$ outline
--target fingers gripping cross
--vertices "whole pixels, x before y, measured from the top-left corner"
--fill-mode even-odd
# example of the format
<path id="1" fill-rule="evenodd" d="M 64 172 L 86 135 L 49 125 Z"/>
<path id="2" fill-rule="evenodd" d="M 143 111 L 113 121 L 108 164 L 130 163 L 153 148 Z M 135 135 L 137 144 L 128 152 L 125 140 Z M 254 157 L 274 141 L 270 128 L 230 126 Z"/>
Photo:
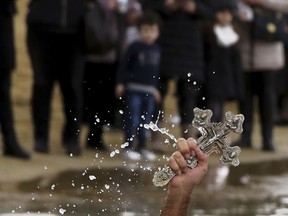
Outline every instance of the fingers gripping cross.
<path id="1" fill-rule="evenodd" d="M 200 131 L 201 137 L 198 138 L 197 143 L 201 150 L 208 155 L 214 153 L 221 154 L 220 160 L 221 164 L 225 164 L 229 165 L 238 166 L 240 162 L 239 161 L 239 155 L 241 150 L 238 146 L 230 147 L 229 145 L 229 141 L 227 136 L 232 132 L 238 133 L 242 133 L 243 130 L 242 125 L 245 117 L 241 114 L 234 114 L 230 111 L 225 113 L 225 118 L 224 122 L 211 122 L 211 118 L 213 114 L 211 110 L 208 109 L 204 110 L 198 108 L 194 108 L 194 117 L 192 125 Z M 156 186 L 163 186 L 167 184 L 175 175 L 175 174 L 171 168 L 166 166 L 154 174 L 153 183 Z M 191 157 L 187 159 L 187 163 L 190 168 L 193 168 L 197 166 L 197 159 L 195 156 L 191 156 Z"/>

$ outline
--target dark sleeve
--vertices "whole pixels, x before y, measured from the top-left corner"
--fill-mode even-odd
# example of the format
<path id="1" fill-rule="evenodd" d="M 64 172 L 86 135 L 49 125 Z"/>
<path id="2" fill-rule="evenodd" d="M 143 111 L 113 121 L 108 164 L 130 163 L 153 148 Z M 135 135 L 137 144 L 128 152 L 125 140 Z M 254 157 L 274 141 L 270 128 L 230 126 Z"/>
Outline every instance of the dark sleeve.
<path id="1" fill-rule="evenodd" d="M 204 1 L 202 0 L 197 0 L 195 1 L 197 6 L 196 11 L 196 15 L 202 18 L 206 18 L 211 19 L 213 18 L 213 13 L 212 6 L 209 0 Z"/>
<path id="2" fill-rule="evenodd" d="M 172 13 L 168 10 L 166 8 L 164 4 L 164 0 L 140 0 L 140 3 L 142 7 L 143 11 L 152 10 L 157 12 L 161 15 L 163 16 L 171 14 Z"/>
<path id="3" fill-rule="evenodd" d="M 10 15 L 11 16 L 15 14 L 16 13 L 16 9 L 15 0 L 0 0 L 0 14 L 6 15 Z"/>
<path id="4" fill-rule="evenodd" d="M 129 79 L 131 66 L 133 62 L 135 59 L 135 43 L 132 43 L 127 49 L 123 56 L 120 60 L 119 68 L 118 68 L 116 76 L 116 84 L 123 83 L 121 84 L 125 84 L 128 80 Z"/>

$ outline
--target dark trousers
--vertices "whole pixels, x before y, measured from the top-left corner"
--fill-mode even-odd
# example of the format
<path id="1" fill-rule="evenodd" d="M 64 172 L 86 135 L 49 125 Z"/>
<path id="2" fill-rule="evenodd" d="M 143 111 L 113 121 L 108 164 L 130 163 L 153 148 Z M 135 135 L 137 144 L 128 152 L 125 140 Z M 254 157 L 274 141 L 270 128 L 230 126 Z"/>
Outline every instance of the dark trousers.
<path id="1" fill-rule="evenodd" d="M 177 107 L 179 114 L 181 118 L 181 124 L 187 125 L 185 124 L 187 124 L 191 125 L 194 117 L 194 114 L 193 109 L 200 106 L 201 107 L 200 101 L 200 97 L 202 93 L 201 88 L 201 84 L 197 83 L 193 83 L 193 81 L 185 79 L 175 79 L 176 89 L 175 95 L 177 98 Z M 168 90 L 168 86 L 170 79 L 163 77 L 161 77 L 160 82 L 160 91 L 163 99 L 167 94 Z M 160 104 L 156 104 L 155 113 L 153 117 L 155 121 L 156 120 L 158 116 L 159 112 L 164 110 L 163 103 Z"/>
<path id="2" fill-rule="evenodd" d="M 267 147 L 268 149 L 273 143 L 273 126 L 274 104 L 275 106 L 274 98 L 275 94 L 274 89 L 274 75 L 273 71 L 259 71 L 255 72 L 245 72 L 245 92 L 244 98 L 240 103 L 240 111 L 245 117 L 244 121 L 243 126 L 242 140 L 244 145 L 251 145 L 251 137 L 253 129 L 254 112 L 255 96 L 257 97 L 259 115 L 260 119 L 263 148 Z"/>
<path id="3" fill-rule="evenodd" d="M 115 76 L 117 67 L 117 63 L 103 63 L 87 62 L 85 66 L 84 79 L 83 85 L 84 105 L 83 110 L 85 119 L 88 123 L 90 130 L 88 137 L 87 144 L 96 147 L 102 144 L 102 129 L 103 125 L 108 124 L 113 124 L 114 122 L 116 109 L 117 107 L 117 102 L 114 91 L 115 87 Z"/>
<path id="4" fill-rule="evenodd" d="M 47 145 L 49 136 L 49 129 L 50 111 L 51 99 L 54 85 L 57 81 L 61 90 L 64 105 L 65 119 L 66 120 L 63 132 L 63 145 L 78 145 L 79 141 L 79 134 L 81 121 L 82 105 L 82 87 L 84 64 L 84 58 L 81 46 L 81 38 L 76 34 L 62 34 L 39 31 L 28 27 L 28 33 L 27 42 L 33 70 L 33 75 L 32 110 L 32 114 L 34 126 L 35 142 L 41 142 Z"/>
<path id="5" fill-rule="evenodd" d="M 123 126 L 125 137 L 125 141 L 130 143 L 130 148 L 134 147 L 133 146 L 131 139 L 137 138 L 138 143 L 135 149 L 139 151 L 146 148 L 146 142 L 148 138 L 148 131 L 143 126 L 151 121 L 154 110 L 155 104 L 154 95 L 143 92 L 132 91 L 128 90 L 125 94 L 124 108 L 124 128 Z"/>
<path id="6" fill-rule="evenodd" d="M 17 142 L 15 133 L 14 124 L 13 114 L 12 110 L 11 93 L 11 76 L 12 76 L 10 72 L 4 72 L 3 74 L 1 70 L 0 73 L 0 125 L 2 132 L 5 149 L 9 145 L 11 145 Z"/>

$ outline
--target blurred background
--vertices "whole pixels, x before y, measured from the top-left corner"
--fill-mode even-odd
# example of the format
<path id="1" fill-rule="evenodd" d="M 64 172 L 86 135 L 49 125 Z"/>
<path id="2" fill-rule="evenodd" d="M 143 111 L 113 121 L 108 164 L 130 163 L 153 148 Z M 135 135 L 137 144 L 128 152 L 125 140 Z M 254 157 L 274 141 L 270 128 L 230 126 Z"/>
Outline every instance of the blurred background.
<path id="1" fill-rule="evenodd" d="M 162 134 L 160 138 L 162 147 L 160 153 L 156 152 L 157 160 L 153 161 L 142 160 L 138 161 L 130 161 L 122 157 L 121 152 L 125 139 L 119 122 L 103 127 L 103 139 L 107 147 L 106 151 L 97 151 L 85 148 L 89 127 L 87 123 L 81 127 L 80 136 L 80 146 L 83 150 L 80 157 L 66 157 L 60 134 L 65 121 L 64 110 L 60 88 L 56 84 L 53 94 L 50 123 L 50 154 L 42 154 L 38 152 L 33 152 L 34 143 L 32 118 L 31 113 L 31 100 L 33 81 L 33 74 L 26 43 L 27 26 L 25 20 L 28 9 L 29 0 L 17 0 L 17 13 L 15 17 L 16 68 L 12 76 L 12 98 L 16 132 L 20 143 L 31 155 L 31 159 L 23 161 L 17 158 L 0 157 L 0 198 L 1 202 L 0 215 L 7 213 L 14 215 L 21 212 L 29 215 L 33 213 L 54 215 L 117 215 L 121 216 L 140 215 L 157 215 L 161 208 L 167 188 L 158 188 L 152 185 L 152 179 L 154 172 L 165 164 L 165 159 L 173 152 L 174 148 L 172 144 L 168 145 L 167 137 Z M 254 117 L 252 138 L 253 148 L 243 147 L 240 156 L 240 165 L 236 167 L 220 165 L 219 160 L 219 155 L 212 155 L 208 174 L 193 195 L 193 203 L 190 211 L 192 215 L 288 215 L 288 171 L 287 167 L 288 157 L 288 149 L 287 145 L 288 135 L 288 124 L 284 121 L 280 124 L 273 124 L 274 135 L 273 141 L 277 151 L 262 151 L 262 144 L 261 123 L 258 108 L 253 108 Z M 176 138 L 184 135 L 177 103 L 179 95 L 175 93 L 177 89 L 177 79 L 172 79 L 167 82 L 168 89 L 163 102 L 164 111 L 162 126 L 167 128 Z M 231 111 L 235 113 L 240 113 L 237 100 L 225 100 L 223 111 Z M 240 139 L 240 134 L 230 134 L 231 143 Z M 120 8 L 123 13 L 128 10 L 124 0 L 120 4 Z M 116 118 L 121 118 L 121 107 L 115 112 Z M 148 142 L 148 148 L 153 149 L 152 143 Z M 101 100 L 94 99 L 96 103 L 101 103 Z M 202 99 L 205 103 L 206 99 L 204 95 Z M 4 145 L 2 139 L 0 143 Z"/>

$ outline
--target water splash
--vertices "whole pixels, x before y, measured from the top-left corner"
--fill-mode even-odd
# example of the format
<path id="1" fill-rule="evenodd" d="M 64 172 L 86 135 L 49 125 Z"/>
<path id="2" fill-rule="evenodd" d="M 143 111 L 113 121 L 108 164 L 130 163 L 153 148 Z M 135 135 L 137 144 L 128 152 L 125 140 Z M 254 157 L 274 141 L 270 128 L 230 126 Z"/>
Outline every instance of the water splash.
<path id="1" fill-rule="evenodd" d="M 148 124 L 144 124 L 144 128 L 146 129 L 150 129 L 155 132 L 158 131 L 162 134 L 166 135 L 175 142 L 177 142 L 177 140 L 174 135 L 173 135 L 169 133 L 169 129 L 165 128 L 166 127 L 162 128 L 159 128 L 156 123 L 153 123 L 152 121 Z"/>

